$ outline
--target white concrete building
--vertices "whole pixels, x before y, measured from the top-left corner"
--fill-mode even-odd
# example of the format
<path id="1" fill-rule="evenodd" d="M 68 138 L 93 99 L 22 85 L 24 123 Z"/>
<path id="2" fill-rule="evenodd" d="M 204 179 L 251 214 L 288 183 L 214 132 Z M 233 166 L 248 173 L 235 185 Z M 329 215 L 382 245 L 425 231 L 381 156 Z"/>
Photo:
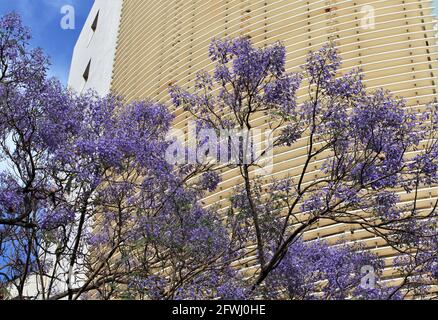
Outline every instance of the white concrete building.
<path id="1" fill-rule="evenodd" d="M 114 61 L 123 0 L 96 0 L 85 23 L 74 49 L 68 82 L 69 87 L 78 92 L 82 92 L 89 89 L 93 89 L 100 95 L 105 95 L 109 93 L 110 89 Z"/>

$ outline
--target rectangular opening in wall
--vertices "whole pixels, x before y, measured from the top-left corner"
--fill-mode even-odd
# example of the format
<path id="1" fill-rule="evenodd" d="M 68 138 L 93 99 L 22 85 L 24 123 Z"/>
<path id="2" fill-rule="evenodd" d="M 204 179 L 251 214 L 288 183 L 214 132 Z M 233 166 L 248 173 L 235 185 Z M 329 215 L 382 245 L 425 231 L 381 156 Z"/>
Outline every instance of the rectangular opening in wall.
<path id="1" fill-rule="evenodd" d="M 91 63 L 91 59 L 90 59 L 85 70 L 83 74 L 83 78 L 87 83 L 89 76 L 90 69 Z"/>
<path id="2" fill-rule="evenodd" d="M 99 16 L 99 12 L 101 11 L 98 11 L 92 24 L 91 28 L 93 31 L 94 32 L 96 31 L 98 23 Z"/>

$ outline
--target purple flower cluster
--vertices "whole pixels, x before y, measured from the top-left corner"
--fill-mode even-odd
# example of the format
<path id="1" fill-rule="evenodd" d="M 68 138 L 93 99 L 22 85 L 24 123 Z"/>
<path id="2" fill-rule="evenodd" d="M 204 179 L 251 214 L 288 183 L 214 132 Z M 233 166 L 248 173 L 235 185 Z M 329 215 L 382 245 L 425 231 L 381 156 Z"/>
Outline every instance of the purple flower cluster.
<path id="1" fill-rule="evenodd" d="M 194 94 L 177 86 L 172 87 L 170 92 L 174 105 L 192 113 L 198 120 L 205 123 L 208 127 L 218 129 L 232 129 L 244 127 L 247 114 L 258 111 L 270 111 L 273 116 L 293 117 L 296 113 L 296 93 L 301 84 L 302 74 L 285 73 L 285 47 L 279 43 L 263 48 L 254 47 L 249 38 L 243 37 L 234 39 L 212 40 L 209 51 L 211 60 L 215 63 L 215 70 L 212 75 L 204 71 L 198 73 Z M 217 96 L 211 93 L 217 88 Z M 234 112 L 234 116 L 230 115 L 230 110 Z M 283 138 L 291 136 L 285 134 Z"/>
<path id="2" fill-rule="evenodd" d="M 290 246 L 286 256 L 270 276 L 267 281 L 268 296 L 272 298 L 307 299 L 346 299 L 350 298 L 363 299 L 385 299 L 389 294 L 390 290 L 379 286 L 378 282 L 383 266 L 381 261 L 375 256 L 355 248 L 344 245 L 331 246 L 321 241 L 305 242 L 298 240 Z M 375 282 L 372 287 L 364 286 L 362 278 L 367 275 L 360 270 L 365 266 L 374 270 Z"/>
<path id="3" fill-rule="evenodd" d="M 204 173 L 201 178 L 200 185 L 201 183 L 201 188 L 205 189 L 203 190 L 213 191 L 216 189 L 220 181 L 220 176 L 217 172 L 211 171 Z"/>
<path id="4" fill-rule="evenodd" d="M 11 176 L 1 173 L 0 176 L 0 219 L 6 216 L 13 217 L 20 214 L 22 208 L 23 202 L 23 195 L 20 187 L 15 180 Z"/>
<path id="5" fill-rule="evenodd" d="M 334 46 L 327 44 L 317 51 L 310 53 L 308 57 L 305 65 L 303 68 L 306 72 L 311 84 L 320 84 L 324 86 L 328 85 L 335 77 L 337 71 L 341 65 L 341 61 L 338 50 Z"/>
<path id="6" fill-rule="evenodd" d="M 41 217 L 40 226 L 43 230 L 52 230 L 62 226 L 68 225 L 72 223 L 75 219 L 75 212 L 72 211 L 66 208 L 56 208 L 58 209 L 50 210 L 46 209 L 42 209 L 40 213 Z"/>

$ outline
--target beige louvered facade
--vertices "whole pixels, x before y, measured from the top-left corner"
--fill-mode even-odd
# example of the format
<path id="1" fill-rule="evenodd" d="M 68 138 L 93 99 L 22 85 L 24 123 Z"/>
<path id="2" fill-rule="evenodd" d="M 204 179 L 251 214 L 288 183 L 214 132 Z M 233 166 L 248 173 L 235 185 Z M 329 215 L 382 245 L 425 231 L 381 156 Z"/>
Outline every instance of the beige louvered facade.
<path id="1" fill-rule="evenodd" d="M 114 92 L 125 96 L 128 100 L 149 98 L 169 103 L 168 86 L 173 83 L 191 89 L 197 71 L 203 69 L 212 70 L 212 65 L 208 58 L 208 45 L 213 37 L 249 35 L 257 47 L 280 40 L 287 48 L 287 71 L 298 71 L 299 66 L 303 64 L 309 50 L 315 50 L 329 41 L 335 41 L 339 49 L 344 62 L 341 73 L 361 66 L 366 76 L 366 84 L 369 89 L 385 88 L 406 99 L 409 106 L 415 109 L 421 109 L 429 102 L 437 99 L 438 81 L 438 45 L 435 35 L 431 1 L 423 0 L 337 0 L 313 0 L 309 1 L 279 0 L 124 0 L 123 4 L 111 87 Z M 379 255 L 391 257 L 391 252 L 382 239 L 377 238 L 362 230 L 352 231 L 348 226 L 321 221 L 318 227 L 305 233 L 307 239 L 323 237 L 331 241 L 344 237 L 352 241 L 360 241 Z M 273 173 L 266 180 L 287 175 L 299 175 L 305 160 L 307 142 L 304 138 L 292 148 L 279 149 L 275 152 Z M 237 171 L 226 171 L 217 191 L 205 198 L 206 205 L 221 204 L 224 209 L 232 188 L 241 181 Z M 431 188 L 420 191 L 419 207 L 430 208 L 434 198 L 438 197 L 438 188 Z M 180 110 L 175 110 L 175 127 L 184 128 L 190 116 Z M 318 167 L 323 160 L 322 156 L 315 161 L 306 176 L 307 182 L 318 178 Z M 409 195 L 401 194 L 402 201 L 409 201 Z M 304 98 L 305 90 L 299 92 L 299 97 Z M 257 123 L 263 124 L 266 119 L 260 118 Z M 387 276 L 392 271 L 388 267 Z"/>

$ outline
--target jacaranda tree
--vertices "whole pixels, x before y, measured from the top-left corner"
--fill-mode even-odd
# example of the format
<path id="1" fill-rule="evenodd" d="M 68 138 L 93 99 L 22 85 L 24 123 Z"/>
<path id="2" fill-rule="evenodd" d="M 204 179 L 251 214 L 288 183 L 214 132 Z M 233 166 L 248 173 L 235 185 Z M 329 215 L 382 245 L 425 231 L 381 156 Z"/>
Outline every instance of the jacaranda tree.
<path id="1" fill-rule="evenodd" d="M 0 19 L 0 153 L 2 161 L 0 179 L 0 279 L 2 296 L 24 299 L 74 299 L 90 296 L 95 298 L 128 297 L 171 298 L 188 296 L 191 288 L 201 283 L 201 278 L 211 279 L 216 275 L 215 290 L 219 290 L 224 280 L 221 274 L 233 273 L 223 261 L 228 253 L 228 239 L 218 216 L 201 208 L 197 202 L 207 188 L 216 187 L 208 175 L 202 176 L 203 167 L 194 165 L 174 167 L 166 163 L 165 154 L 169 143 L 165 139 L 173 118 L 164 105 L 146 101 L 124 103 L 122 99 L 114 96 L 100 97 L 91 92 L 80 95 L 63 88 L 57 80 L 47 78 L 48 59 L 41 50 L 29 50 L 30 33 L 16 14 L 9 14 Z"/>
<path id="2" fill-rule="evenodd" d="M 426 295 L 437 282 L 437 251 L 436 198 L 429 207 L 420 204 L 419 190 L 435 186 L 437 182 L 438 150 L 436 132 L 438 121 L 437 106 L 432 104 L 418 113 L 408 108 L 404 101 L 383 90 L 368 91 L 365 87 L 361 70 L 357 69 L 340 74 L 341 60 L 335 45 L 326 45 L 316 52 L 311 52 L 299 73 L 285 72 L 286 51 L 283 45 L 276 44 L 262 48 L 255 48 L 248 38 L 213 40 L 210 49 L 210 57 L 215 66 L 213 74 L 203 71 L 198 74 L 195 90 L 188 91 L 175 86 L 170 89 L 175 107 L 182 107 L 196 119 L 199 135 L 198 148 L 214 157 L 220 152 L 201 134 L 202 128 L 219 132 L 234 129 L 246 133 L 246 137 L 235 142 L 225 137 L 230 149 L 237 149 L 238 160 L 227 164 L 217 163 L 217 170 L 238 170 L 242 184 L 236 187 L 229 204 L 229 214 L 240 217 L 247 233 L 244 239 L 247 248 L 246 257 L 255 257 L 253 264 L 256 269 L 248 278 L 249 294 L 264 294 L 269 297 L 298 299 L 309 298 L 343 299 L 350 298 L 396 299 L 409 294 Z M 385 260 L 369 253 L 364 253 L 364 248 L 337 243 L 335 247 L 319 241 L 302 242 L 303 234 L 321 224 L 342 223 L 351 231 L 362 230 L 383 240 L 398 258 Z M 307 148 L 305 159 L 298 175 L 272 176 L 269 182 L 265 176 L 259 176 L 262 157 L 270 152 L 279 152 L 304 144 Z M 394 276 L 403 279 L 390 285 L 361 286 L 361 272 L 371 266 L 378 278 L 386 265 L 395 268 Z M 270 130 L 273 141 L 254 153 L 255 143 L 250 132 L 262 127 Z M 315 178 L 315 161 L 325 159 L 316 167 L 319 177 Z M 400 202 L 406 194 L 411 194 L 411 201 Z M 299 88 L 306 97 L 296 98 Z M 269 120 L 267 124 L 259 120 L 264 117 Z"/>
<path id="3" fill-rule="evenodd" d="M 216 65 L 213 75 L 201 71 L 193 93 L 174 86 L 170 91 L 175 105 L 184 108 L 196 121 L 197 145 L 182 148 L 184 161 L 170 161 L 176 140 L 168 139 L 173 117 L 165 105 L 149 101 L 128 102 L 117 96 L 98 97 L 94 92 L 74 93 L 46 75 L 48 60 L 42 51 L 29 49 L 30 34 L 16 14 L 8 14 L 0 20 L 0 276 L 0 297 L 27 299 L 112 299 L 249 299 L 263 297 L 271 299 L 343 299 L 348 298 L 397 299 L 409 293 L 425 295 L 438 278 L 436 204 L 427 210 L 418 204 L 420 190 L 436 184 L 437 150 L 435 133 L 438 118 L 433 105 L 419 114 L 410 113 L 402 101 L 381 90 L 370 92 L 366 90 L 359 70 L 339 76 L 340 57 L 332 45 L 311 54 L 301 73 L 285 73 L 285 49 L 280 43 L 259 50 L 246 38 L 212 41 L 209 54 Z M 304 240 L 303 234 L 322 222 L 342 223 L 354 229 L 362 229 L 384 240 L 398 255 L 391 263 L 402 280 L 391 285 L 371 281 L 363 271 L 372 272 L 377 279 L 383 274 L 386 262 L 360 245 Z M 267 115 L 274 140 L 258 157 L 244 151 L 254 148 L 253 142 L 227 137 L 225 149 L 238 156 L 224 164 L 207 161 L 217 150 L 206 149 L 210 139 L 204 132 L 237 131 L 249 132 L 259 126 L 257 118 Z M 304 141 L 307 145 L 306 161 L 299 176 L 272 178 L 269 183 L 257 174 L 262 156 Z M 220 171 L 237 170 L 242 176 L 225 207 L 206 207 L 202 200 L 207 192 L 213 192 L 220 182 Z M 325 159 L 317 179 L 309 179 L 310 167 L 316 157 Z M 410 203 L 399 204 L 400 196 L 406 193 L 415 195 Z M 307 86 L 308 98 L 298 102 L 297 91 Z"/>

